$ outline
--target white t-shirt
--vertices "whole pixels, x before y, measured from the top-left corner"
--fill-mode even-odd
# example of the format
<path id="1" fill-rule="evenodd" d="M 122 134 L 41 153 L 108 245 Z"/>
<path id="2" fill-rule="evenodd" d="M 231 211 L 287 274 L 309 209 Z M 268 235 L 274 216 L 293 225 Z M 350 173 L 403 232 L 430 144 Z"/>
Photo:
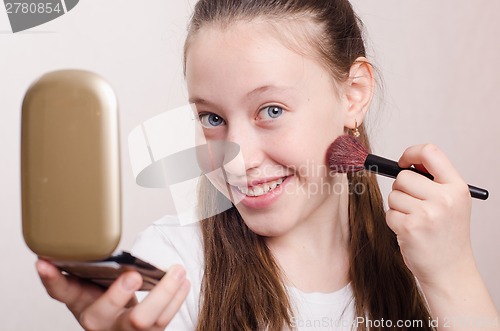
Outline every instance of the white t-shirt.
<path id="1" fill-rule="evenodd" d="M 185 331 L 194 330 L 198 316 L 200 289 L 203 272 L 203 255 L 201 233 L 199 223 L 181 226 L 176 217 L 166 215 L 140 234 L 130 253 L 166 271 L 172 264 L 179 264 L 184 266 L 191 284 L 191 289 L 183 305 L 166 330 Z M 301 331 L 325 330 L 350 330 L 354 319 L 354 305 L 351 287 L 348 285 L 334 293 L 306 293 L 292 287 L 287 288 L 295 313 L 292 319 L 292 326 Z M 141 300 L 148 292 L 138 292 L 137 297 Z"/>

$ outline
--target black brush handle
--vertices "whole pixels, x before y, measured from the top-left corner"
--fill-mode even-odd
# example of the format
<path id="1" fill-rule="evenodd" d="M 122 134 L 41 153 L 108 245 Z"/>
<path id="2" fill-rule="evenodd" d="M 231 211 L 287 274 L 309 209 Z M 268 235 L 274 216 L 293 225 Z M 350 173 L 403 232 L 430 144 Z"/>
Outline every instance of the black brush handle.
<path id="1" fill-rule="evenodd" d="M 471 193 L 471 197 L 478 199 L 484 200 L 488 199 L 489 195 L 489 192 L 485 189 L 474 186 L 468 184 L 470 195 Z"/>
<path id="2" fill-rule="evenodd" d="M 397 162 L 372 154 L 368 154 L 364 164 L 365 169 L 379 174 L 387 177 L 394 178 L 403 170 L 409 170 L 415 172 L 428 178 L 434 181 L 434 178 L 431 174 L 420 171 L 414 168 L 401 168 Z M 489 194 L 487 190 L 477 187 L 470 185 L 468 185 L 471 196 L 473 198 L 484 200 L 488 198 Z"/>

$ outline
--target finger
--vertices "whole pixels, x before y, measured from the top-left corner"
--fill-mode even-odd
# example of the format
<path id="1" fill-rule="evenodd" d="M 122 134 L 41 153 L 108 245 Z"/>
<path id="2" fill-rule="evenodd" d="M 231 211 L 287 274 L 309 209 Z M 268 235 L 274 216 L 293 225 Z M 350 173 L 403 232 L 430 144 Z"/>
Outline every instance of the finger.
<path id="1" fill-rule="evenodd" d="M 386 222 L 390 229 L 397 235 L 401 234 L 403 231 L 405 223 L 406 222 L 408 221 L 407 216 L 406 214 L 394 209 L 389 209 L 386 213 Z"/>
<path id="2" fill-rule="evenodd" d="M 393 183 L 392 189 L 395 190 L 401 191 L 417 199 L 421 200 L 425 200 L 429 199 L 437 194 L 439 194 L 437 188 L 438 184 L 419 174 L 412 171 L 405 170 L 400 172 Z"/>
<path id="3" fill-rule="evenodd" d="M 104 294 L 85 310 L 80 317 L 80 322 L 85 329 L 100 329 L 105 328 L 113 323 L 116 318 L 122 313 L 124 309 L 134 297 L 135 293 L 142 285 L 142 278 L 138 272 L 132 271 L 128 271 L 117 278 Z"/>
<path id="4" fill-rule="evenodd" d="M 40 278 L 49 295 L 53 298 L 67 305 L 70 310 L 75 314 L 78 314 L 80 310 L 87 306 L 104 292 L 98 287 L 85 284 L 73 278 L 63 275 L 57 267 L 47 261 L 40 259 L 36 261 L 36 268 Z"/>
<path id="5" fill-rule="evenodd" d="M 157 325 L 164 328 L 168 325 L 175 315 L 179 310 L 182 304 L 185 300 L 189 291 L 190 287 L 190 283 L 186 278 L 181 285 L 179 289 L 170 303 L 158 319 Z"/>
<path id="6" fill-rule="evenodd" d="M 140 304 L 135 307 L 130 314 L 130 321 L 137 329 L 144 329 L 154 326 L 162 313 L 169 305 L 172 300 L 176 295 L 185 279 L 186 272 L 181 266 L 175 265 L 170 268 L 167 273 L 162 279 Z"/>
<path id="7" fill-rule="evenodd" d="M 416 204 L 422 201 L 416 198 L 401 191 L 397 190 L 394 190 L 389 193 L 388 198 L 388 204 L 389 208 L 393 210 L 398 211 L 404 214 L 409 214 L 413 212 Z"/>
<path id="8" fill-rule="evenodd" d="M 450 183 L 462 178 L 460 176 L 449 160 L 441 150 L 432 144 L 426 144 L 424 145 L 418 145 L 410 147 L 403 153 L 398 163 L 400 167 L 407 168 L 413 165 L 423 165 L 428 172 L 434 176 L 434 181 L 441 183 Z"/>
<path id="9" fill-rule="evenodd" d="M 127 309 L 122 314 L 118 316 L 110 330 L 115 331 L 141 331 L 145 330 L 152 331 L 164 331 L 165 327 L 162 328 L 158 327 L 150 327 L 144 328 L 137 326 L 132 325 L 130 319 L 130 315 L 133 310 L 134 309 Z"/>

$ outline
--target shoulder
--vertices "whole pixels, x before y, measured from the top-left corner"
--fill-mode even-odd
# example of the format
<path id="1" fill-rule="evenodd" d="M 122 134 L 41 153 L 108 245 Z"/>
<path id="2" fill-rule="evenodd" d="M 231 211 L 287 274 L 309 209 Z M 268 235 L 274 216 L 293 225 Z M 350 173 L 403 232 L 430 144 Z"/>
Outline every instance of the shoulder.
<path id="1" fill-rule="evenodd" d="M 200 268 L 203 261 L 201 231 L 199 223 L 195 223 L 186 225 L 181 225 L 178 218 L 172 215 L 165 215 L 139 234 L 131 250 L 132 254 L 162 269 L 166 270 L 173 264 L 180 264 L 191 270 Z"/>

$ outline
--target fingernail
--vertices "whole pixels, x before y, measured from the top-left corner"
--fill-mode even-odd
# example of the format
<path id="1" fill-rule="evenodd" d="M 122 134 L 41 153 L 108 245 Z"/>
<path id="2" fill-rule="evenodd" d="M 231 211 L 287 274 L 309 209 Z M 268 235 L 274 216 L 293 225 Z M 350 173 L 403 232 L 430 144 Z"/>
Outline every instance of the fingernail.
<path id="1" fill-rule="evenodd" d="M 181 267 L 176 267 L 173 271 L 173 277 L 174 275 L 175 279 L 180 280 L 184 279 L 186 274 L 184 269 Z"/>
<path id="2" fill-rule="evenodd" d="M 46 277 L 48 273 L 48 268 L 47 264 L 43 261 L 42 260 L 38 260 L 36 263 L 36 267 L 38 274 L 39 272 L 40 277 Z"/>
<path id="3" fill-rule="evenodd" d="M 136 274 L 131 273 L 126 275 L 125 276 L 122 282 L 122 287 L 128 291 L 133 291 L 137 289 L 140 281 Z"/>

